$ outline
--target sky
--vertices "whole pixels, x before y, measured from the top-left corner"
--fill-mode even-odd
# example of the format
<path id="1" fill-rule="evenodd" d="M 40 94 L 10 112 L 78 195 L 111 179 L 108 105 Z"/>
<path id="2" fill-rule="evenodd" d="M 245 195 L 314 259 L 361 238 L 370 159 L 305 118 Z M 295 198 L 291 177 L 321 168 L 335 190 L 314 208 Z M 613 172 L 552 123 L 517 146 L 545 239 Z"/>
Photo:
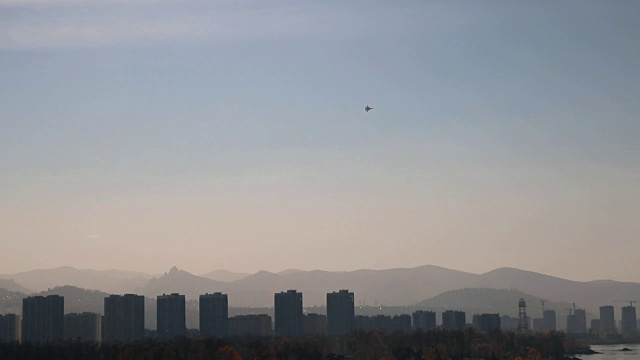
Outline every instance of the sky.
<path id="1" fill-rule="evenodd" d="M 476 273 L 509 266 L 576 280 L 609 279 L 640 282 L 640 5 L 635 1 L 485 1 L 139 0 L 0 0 L 0 274 L 69 265 L 80 268 L 133 270 L 159 274 L 174 266 L 198 274 L 220 269 L 248 273 L 289 269 L 344 271 L 434 265 Z"/>

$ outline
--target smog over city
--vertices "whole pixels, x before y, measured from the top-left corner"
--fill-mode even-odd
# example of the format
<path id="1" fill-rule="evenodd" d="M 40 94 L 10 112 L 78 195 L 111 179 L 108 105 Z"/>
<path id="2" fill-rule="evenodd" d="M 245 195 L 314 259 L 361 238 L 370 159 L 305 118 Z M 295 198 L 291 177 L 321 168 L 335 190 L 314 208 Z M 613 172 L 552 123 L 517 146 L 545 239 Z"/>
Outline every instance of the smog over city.
<path id="1" fill-rule="evenodd" d="M 520 301 L 526 301 L 531 318 L 543 318 L 544 309 L 556 311 L 558 327 L 571 333 L 571 315 L 604 321 L 601 306 L 614 306 L 619 336 L 637 337 L 636 323 L 628 332 L 620 308 L 633 308 L 640 299 L 640 5 L 637 1 L 483 2 L 439 1 L 193 0 L 0 0 L 0 314 L 21 314 L 37 296 L 63 296 L 65 313 L 88 312 L 105 315 L 109 306 L 129 301 L 109 295 L 138 294 L 149 312 L 175 300 L 169 294 L 181 294 L 188 329 L 198 329 L 198 298 L 218 291 L 228 296 L 229 315 L 273 314 L 279 293 L 295 289 L 283 303 L 296 304 L 300 292 L 305 312 L 327 316 L 328 295 L 347 288 L 357 316 L 398 316 L 424 310 L 439 314 L 449 310 L 466 310 L 469 325 L 473 314 L 500 314 L 522 319 Z M 144 329 L 155 329 L 165 310 L 144 317 Z M 340 349 L 341 356 L 358 353 L 351 349 Z"/>

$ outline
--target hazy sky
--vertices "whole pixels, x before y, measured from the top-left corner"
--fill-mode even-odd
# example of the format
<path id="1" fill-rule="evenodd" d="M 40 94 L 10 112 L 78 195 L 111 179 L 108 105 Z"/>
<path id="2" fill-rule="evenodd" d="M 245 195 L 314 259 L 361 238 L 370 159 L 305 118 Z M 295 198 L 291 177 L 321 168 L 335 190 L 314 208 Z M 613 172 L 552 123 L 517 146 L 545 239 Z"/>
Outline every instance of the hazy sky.
<path id="1" fill-rule="evenodd" d="M 198 274 L 221 268 L 239 272 L 278 271 L 289 268 L 339 270 L 403 267 L 431 264 L 478 273 L 507 265 L 578 280 L 607 278 L 640 282 L 640 2 L 636 1 L 268 1 L 0 0 L 0 274 L 66 265 L 85 268 L 165 272 L 173 265 Z M 364 105 L 376 108 L 365 114 Z"/>

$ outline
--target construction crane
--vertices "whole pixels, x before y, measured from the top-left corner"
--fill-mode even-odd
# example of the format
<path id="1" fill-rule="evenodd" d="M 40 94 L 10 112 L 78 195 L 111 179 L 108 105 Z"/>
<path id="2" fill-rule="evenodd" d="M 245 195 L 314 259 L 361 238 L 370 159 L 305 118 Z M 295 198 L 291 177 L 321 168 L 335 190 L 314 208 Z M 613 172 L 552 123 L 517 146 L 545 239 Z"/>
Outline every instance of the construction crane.
<path id="1" fill-rule="evenodd" d="M 567 310 L 569 313 L 569 315 L 572 315 L 573 314 L 573 310 L 575 309 L 571 308 L 566 308 L 563 310 Z"/>
<path id="2" fill-rule="evenodd" d="M 635 300 L 614 300 L 614 302 L 620 302 L 629 303 L 629 307 L 633 307 L 633 303 L 637 303 L 637 301 Z"/>
<path id="3" fill-rule="evenodd" d="M 576 307 L 575 303 L 576 302 L 572 303 L 572 308 L 565 308 L 563 309 L 568 311 L 569 315 L 573 315 L 575 313 Z"/>

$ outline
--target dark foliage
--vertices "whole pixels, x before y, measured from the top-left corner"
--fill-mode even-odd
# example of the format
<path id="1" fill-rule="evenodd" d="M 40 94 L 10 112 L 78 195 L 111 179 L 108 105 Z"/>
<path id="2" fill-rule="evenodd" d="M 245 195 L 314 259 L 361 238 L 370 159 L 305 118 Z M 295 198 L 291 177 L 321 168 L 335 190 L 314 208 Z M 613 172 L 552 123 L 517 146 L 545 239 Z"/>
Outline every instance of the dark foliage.
<path id="1" fill-rule="evenodd" d="M 429 331 L 382 333 L 375 331 L 360 331 L 339 337 L 326 337 L 322 336 L 294 338 L 268 337 L 249 337 L 222 339 L 207 338 L 181 339 L 170 341 L 147 341 L 123 344 L 107 344 L 72 342 L 39 345 L 10 343 L 0 343 L 0 359 L 12 360 L 69 359 L 123 360 L 136 359 L 148 360 L 181 359 L 190 360 L 213 359 L 228 360 L 251 359 L 278 359 L 282 360 L 305 359 L 394 359 L 398 360 L 413 359 L 536 359 L 564 359 L 565 348 L 576 345 L 562 333 L 524 334 L 497 331 L 487 334 L 468 329 L 463 331 L 449 331 L 435 330 Z"/>

